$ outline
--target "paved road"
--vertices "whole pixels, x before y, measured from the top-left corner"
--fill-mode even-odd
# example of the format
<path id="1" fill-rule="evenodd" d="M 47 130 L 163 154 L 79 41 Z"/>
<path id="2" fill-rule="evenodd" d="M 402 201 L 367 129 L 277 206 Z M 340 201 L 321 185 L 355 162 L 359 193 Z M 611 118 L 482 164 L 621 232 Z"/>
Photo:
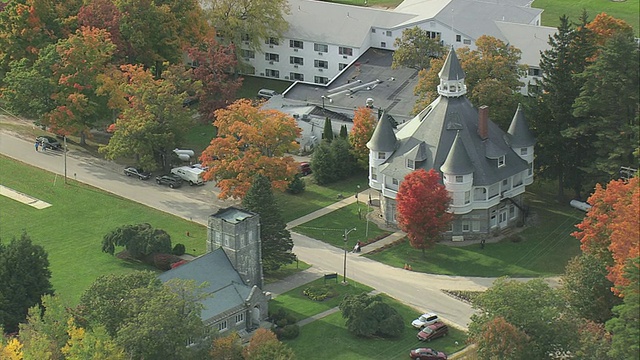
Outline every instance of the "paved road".
<path id="1" fill-rule="evenodd" d="M 67 154 L 66 166 L 67 176 L 104 190 L 195 222 L 206 225 L 207 217 L 221 207 L 231 206 L 236 202 L 219 200 L 216 196 L 216 188 L 210 183 L 200 187 L 185 187 L 173 190 L 156 185 L 153 181 L 143 181 L 125 177 L 122 173 L 122 167 L 110 162 L 95 158 L 80 151 L 71 149 Z M 444 276 L 418 273 L 391 267 L 348 252 L 347 257 L 347 277 L 370 286 L 420 310 L 436 311 L 444 319 L 465 330 L 474 311 L 469 305 L 454 299 L 443 293 L 441 289 L 457 289 L 482 290 L 490 286 L 494 279 Z M 63 152 L 36 152 L 32 142 L 18 138 L 13 134 L 0 132 L 0 153 L 40 168 L 62 175 L 65 170 Z M 301 260 L 313 265 L 313 271 L 319 276 L 324 273 L 343 272 L 344 252 L 339 249 L 321 242 L 293 232 L 294 251 Z"/>

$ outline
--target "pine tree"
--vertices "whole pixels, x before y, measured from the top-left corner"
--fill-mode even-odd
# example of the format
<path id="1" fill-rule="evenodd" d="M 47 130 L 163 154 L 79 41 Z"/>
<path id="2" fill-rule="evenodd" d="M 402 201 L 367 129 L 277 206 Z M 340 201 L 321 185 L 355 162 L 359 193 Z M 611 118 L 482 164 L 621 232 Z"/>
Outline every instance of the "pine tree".
<path id="1" fill-rule="evenodd" d="M 323 140 L 330 142 L 334 139 L 334 134 L 333 132 L 331 120 L 327 117 L 326 116 L 323 131 Z"/>
<path id="2" fill-rule="evenodd" d="M 332 157 L 330 147 L 325 141 L 324 141 L 314 148 L 311 160 L 311 167 L 315 181 L 320 185 L 331 183 L 336 180 L 335 169 L 337 165 Z"/>
<path id="3" fill-rule="evenodd" d="M 583 23 L 577 30 L 573 28 L 567 17 L 563 16 L 557 32 L 549 41 L 551 48 L 543 53 L 540 65 L 543 75 L 541 83 L 541 92 L 534 107 L 535 111 L 532 118 L 538 142 L 536 158 L 540 177 L 558 180 L 558 197 L 563 198 L 565 186 L 572 187 L 578 197 L 582 188 L 582 165 L 589 161 L 585 155 L 585 147 L 589 145 L 588 135 L 577 130 L 580 120 L 573 116 L 572 106 L 579 93 L 582 81 L 575 76 L 583 71 L 593 53 L 593 47 L 589 42 L 590 31 L 586 27 L 586 17 L 581 18 Z"/>
<path id="4" fill-rule="evenodd" d="M 249 190 L 243 199 L 242 204 L 244 208 L 260 215 L 260 227 L 262 247 L 262 254 L 263 266 L 265 271 L 273 271 L 278 269 L 283 265 L 291 263 L 295 260 L 295 256 L 292 252 L 293 244 L 290 233 L 286 228 L 286 224 L 283 219 L 279 208 L 273 195 L 270 179 L 262 175 L 256 175 L 252 184 Z"/>
<path id="5" fill-rule="evenodd" d="M 336 180 L 340 180 L 345 179 L 350 176 L 355 168 L 356 164 L 355 160 L 353 156 L 349 142 L 345 138 L 340 137 L 333 140 L 330 146 L 331 159 L 332 159 L 334 164 L 339 164 L 339 166 L 335 166 L 335 176 Z"/>
<path id="6" fill-rule="evenodd" d="M 342 125 L 340 131 L 340 138 L 347 139 L 348 137 L 348 130 L 346 125 Z"/>
<path id="7" fill-rule="evenodd" d="M 583 167 L 592 183 L 604 183 L 616 176 L 620 166 L 638 165 L 638 156 L 633 154 L 638 148 L 639 115 L 638 111 L 639 95 L 639 52 L 632 33 L 622 32 L 613 35 L 600 49 L 597 59 L 578 76 L 585 81 L 580 94 L 574 104 L 574 115 L 585 119 L 580 129 L 584 132 L 595 135 L 589 150 L 592 154 L 589 158 L 593 160 Z"/>

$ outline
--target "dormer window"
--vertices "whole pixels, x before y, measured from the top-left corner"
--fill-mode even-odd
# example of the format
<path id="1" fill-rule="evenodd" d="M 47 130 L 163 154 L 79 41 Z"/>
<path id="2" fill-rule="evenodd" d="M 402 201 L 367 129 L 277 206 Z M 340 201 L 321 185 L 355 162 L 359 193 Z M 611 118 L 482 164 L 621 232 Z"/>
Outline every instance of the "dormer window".
<path id="1" fill-rule="evenodd" d="M 415 165 L 414 160 L 408 159 L 407 160 L 407 167 L 411 169 L 415 169 Z"/>
<path id="2" fill-rule="evenodd" d="M 505 166 L 505 156 L 503 155 L 498 158 L 498 167 L 502 167 Z"/>
<path id="3" fill-rule="evenodd" d="M 456 175 L 455 178 L 455 182 L 457 183 L 461 183 L 463 182 L 463 178 L 465 178 L 461 175 Z"/>
<path id="4" fill-rule="evenodd" d="M 524 147 L 526 148 L 521 148 L 520 151 L 520 155 L 524 155 L 523 156 L 528 154 L 528 148 Z"/>
<path id="5" fill-rule="evenodd" d="M 378 152 L 378 158 L 379 160 L 383 160 L 386 159 L 386 153 L 384 152 Z"/>

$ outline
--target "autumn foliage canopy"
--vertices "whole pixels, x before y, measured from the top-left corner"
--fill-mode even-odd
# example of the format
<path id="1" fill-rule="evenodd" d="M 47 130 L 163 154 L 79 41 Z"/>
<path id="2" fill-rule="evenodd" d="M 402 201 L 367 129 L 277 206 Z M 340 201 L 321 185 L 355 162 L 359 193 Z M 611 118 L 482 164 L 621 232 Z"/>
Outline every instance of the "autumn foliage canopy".
<path id="1" fill-rule="evenodd" d="M 604 188 L 598 184 L 594 193 L 588 200 L 592 207 L 581 223 L 577 225 L 578 230 L 571 235 L 581 241 L 581 247 L 584 252 L 592 254 L 608 265 L 609 272 L 608 279 L 614 283 L 615 287 L 613 291 L 617 293 L 619 288 L 628 284 L 628 280 L 624 276 L 624 269 L 630 259 L 638 258 L 640 254 L 639 248 L 640 244 L 640 189 L 638 177 L 634 177 L 627 182 L 620 180 L 612 181 Z"/>
<path id="2" fill-rule="evenodd" d="M 398 223 L 403 231 L 407 232 L 412 247 L 424 250 L 433 246 L 442 232 L 446 231 L 453 217 L 451 213 L 447 212 L 451 200 L 445 187 L 440 182 L 440 175 L 433 169 L 427 171 L 420 169 L 407 175 L 401 183 L 396 197 L 398 217 Z"/>
<path id="3" fill-rule="evenodd" d="M 260 174 L 268 178 L 271 182 L 273 188 L 283 191 L 298 171 L 297 164 L 292 157 L 284 154 L 295 152 L 299 147 L 295 140 L 300 136 L 300 130 L 293 117 L 276 110 L 263 110 L 252 104 L 250 100 L 242 99 L 235 102 L 226 108 L 217 110 L 215 114 L 216 120 L 214 124 L 218 129 L 218 135 L 202 153 L 201 162 L 210 167 L 204 176 L 206 180 L 215 180 L 221 191 L 218 197 L 224 199 L 231 197 L 236 198 L 243 198 L 249 189 L 255 175 Z"/>
<path id="4" fill-rule="evenodd" d="M 371 138 L 377 123 L 376 118 L 372 110 L 366 107 L 360 107 L 355 110 L 353 121 L 353 127 L 349 136 L 349 141 L 352 147 L 352 152 L 359 166 L 365 169 L 368 167 L 369 150 L 366 145 Z"/>

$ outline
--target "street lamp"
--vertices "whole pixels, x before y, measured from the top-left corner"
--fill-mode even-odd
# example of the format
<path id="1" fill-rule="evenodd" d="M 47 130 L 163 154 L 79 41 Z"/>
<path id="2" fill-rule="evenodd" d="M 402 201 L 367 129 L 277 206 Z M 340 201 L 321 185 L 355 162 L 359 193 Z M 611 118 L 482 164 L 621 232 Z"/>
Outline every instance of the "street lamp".
<path id="1" fill-rule="evenodd" d="M 344 262 L 343 267 L 344 265 L 343 272 L 343 283 L 346 284 L 347 282 L 346 273 L 347 247 L 346 247 L 348 239 L 348 234 L 351 232 L 356 230 L 356 228 L 355 228 L 348 230 L 346 228 L 343 236 L 344 242 L 343 246 L 344 252 Z"/>
<path id="2" fill-rule="evenodd" d="M 323 115 L 325 112 L 325 99 L 328 99 L 329 103 L 332 103 L 332 99 L 330 97 L 322 95 L 321 97 L 322 99 L 322 105 Z"/>

